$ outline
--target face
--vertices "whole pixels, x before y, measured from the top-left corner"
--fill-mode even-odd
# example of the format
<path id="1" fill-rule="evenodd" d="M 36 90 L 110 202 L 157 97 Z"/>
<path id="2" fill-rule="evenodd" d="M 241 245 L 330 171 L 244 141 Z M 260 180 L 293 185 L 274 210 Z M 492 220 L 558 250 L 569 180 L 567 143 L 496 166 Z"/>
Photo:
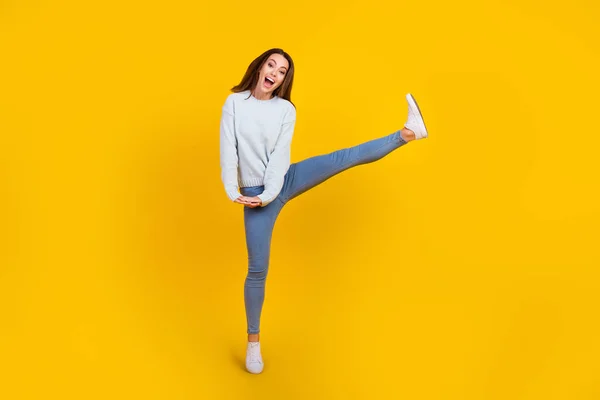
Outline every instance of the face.
<path id="1" fill-rule="evenodd" d="M 287 60 L 283 55 L 277 54 L 271 54 L 259 72 L 259 77 L 256 89 L 257 94 L 261 94 L 267 97 L 271 97 L 273 92 L 282 84 L 289 69 L 289 64 Z"/>

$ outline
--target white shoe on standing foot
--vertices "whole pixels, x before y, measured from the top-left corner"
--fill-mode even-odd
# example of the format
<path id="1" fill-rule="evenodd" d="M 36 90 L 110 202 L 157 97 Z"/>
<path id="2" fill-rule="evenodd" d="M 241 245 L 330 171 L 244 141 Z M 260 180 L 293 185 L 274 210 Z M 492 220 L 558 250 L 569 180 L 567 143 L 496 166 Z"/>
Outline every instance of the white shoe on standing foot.
<path id="1" fill-rule="evenodd" d="M 264 366 L 261 355 L 260 346 L 260 342 L 248 342 L 247 346 L 246 363 L 246 369 L 251 373 L 256 374 L 260 374 L 262 371 Z"/>
<path id="2" fill-rule="evenodd" d="M 408 114 L 407 121 L 405 127 L 415 133 L 416 139 L 422 139 L 427 137 L 428 135 L 424 120 L 421 113 L 416 101 L 413 96 L 409 92 L 406 97 L 408 104 Z"/>

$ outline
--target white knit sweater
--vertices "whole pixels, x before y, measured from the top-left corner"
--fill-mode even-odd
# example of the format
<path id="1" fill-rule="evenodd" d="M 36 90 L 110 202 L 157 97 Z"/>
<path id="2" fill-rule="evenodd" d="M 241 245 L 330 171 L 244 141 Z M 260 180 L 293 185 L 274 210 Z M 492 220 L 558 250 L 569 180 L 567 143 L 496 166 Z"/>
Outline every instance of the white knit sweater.
<path id="1" fill-rule="evenodd" d="M 233 93 L 228 96 L 222 109 L 220 128 L 220 154 L 221 176 L 227 196 L 232 201 L 240 196 L 239 187 L 264 186 L 263 194 L 258 195 L 264 207 L 276 198 L 282 189 L 284 177 L 290 166 L 291 146 L 296 117 L 295 107 L 287 100 L 277 97 L 267 100 L 259 100 L 250 95 L 250 91 Z"/>

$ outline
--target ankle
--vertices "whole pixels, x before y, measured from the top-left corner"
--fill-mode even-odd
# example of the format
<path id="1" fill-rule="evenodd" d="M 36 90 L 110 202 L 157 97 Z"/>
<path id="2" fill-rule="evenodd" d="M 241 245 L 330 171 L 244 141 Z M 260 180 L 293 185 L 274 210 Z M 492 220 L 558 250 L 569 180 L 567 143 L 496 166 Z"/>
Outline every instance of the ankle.
<path id="1" fill-rule="evenodd" d="M 416 139 L 416 137 L 415 133 L 411 130 L 405 127 L 401 130 L 401 131 L 400 135 L 404 141 L 408 142 Z"/>
<path id="2" fill-rule="evenodd" d="M 259 334 L 248 334 L 248 341 L 251 342 L 259 342 Z"/>

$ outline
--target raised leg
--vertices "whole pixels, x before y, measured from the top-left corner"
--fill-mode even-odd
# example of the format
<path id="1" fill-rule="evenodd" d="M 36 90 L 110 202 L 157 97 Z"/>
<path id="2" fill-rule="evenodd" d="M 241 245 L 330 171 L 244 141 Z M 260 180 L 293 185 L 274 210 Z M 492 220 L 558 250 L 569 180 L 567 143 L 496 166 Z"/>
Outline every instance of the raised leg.
<path id="1" fill-rule="evenodd" d="M 377 161 L 408 142 L 402 137 L 401 130 L 395 133 L 348 148 L 343 149 L 327 154 L 313 157 L 291 165 L 286 176 L 282 190 L 278 197 L 285 203 L 312 188 L 343 171 L 356 166 Z"/>

